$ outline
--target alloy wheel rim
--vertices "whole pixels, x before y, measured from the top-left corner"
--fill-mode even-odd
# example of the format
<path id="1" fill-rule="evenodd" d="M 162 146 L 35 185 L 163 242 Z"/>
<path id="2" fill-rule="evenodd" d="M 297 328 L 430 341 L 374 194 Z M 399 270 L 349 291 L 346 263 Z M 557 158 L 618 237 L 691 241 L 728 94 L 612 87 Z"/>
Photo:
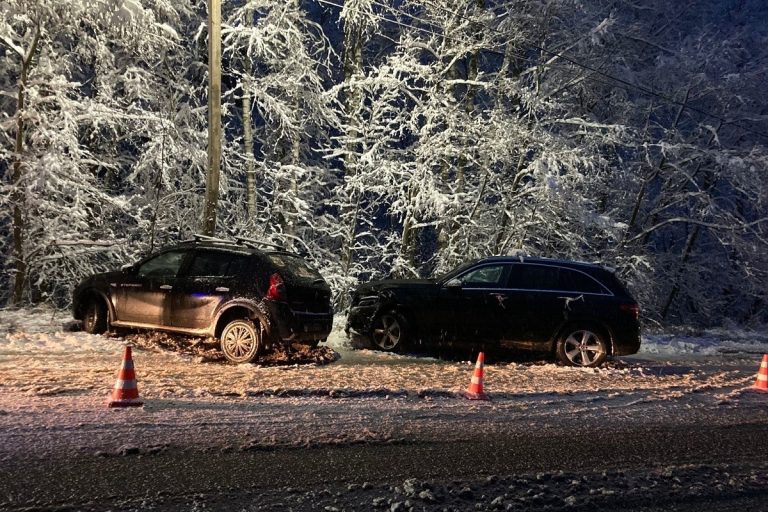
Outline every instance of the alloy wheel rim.
<path id="1" fill-rule="evenodd" d="M 376 344 L 383 349 L 390 350 L 396 347 L 399 342 L 401 335 L 401 327 L 397 319 L 391 315 L 383 315 L 380 322 L 381 326 L 373 331 Z"/>
<path id="2" fill-rule="evenodd" d="M 565 340 L 565 355 L 572 364 L 576 366 L 588 366 L 595 363 L 605 352 L 599 337 L 594 333 L 588 330 L 580 330 L 571 333 Z"/>
<path id="3" fill-rule="evenodd" d="M 90 329 L 95 323 L 95 319 L 96 315 L 95 307 L 91 306 L 88 310 L 84 321 L 86 329 Z"/>
<path id="4" fill-rule="evenodd" d="M 236 359 L 242 359 L 247 357 L 253 349 L 255 344 L 255 339 L 250 329 L 242 325 L 236 325 L 228 329 L 224 338 L 224 343 L 227 353 Z"/>

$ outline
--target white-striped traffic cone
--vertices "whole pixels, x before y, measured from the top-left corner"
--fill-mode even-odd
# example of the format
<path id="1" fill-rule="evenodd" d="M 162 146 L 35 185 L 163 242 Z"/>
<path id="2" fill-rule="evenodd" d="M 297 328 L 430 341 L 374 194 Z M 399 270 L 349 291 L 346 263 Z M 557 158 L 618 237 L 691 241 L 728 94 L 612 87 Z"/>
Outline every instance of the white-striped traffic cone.
<path id="1" fill-rule="evenodd" d="M 132 345 L 126 345 L 121 367 L 119 371 L 118 375 L 111 398 L 108 403 L 109 408 L 118 407 L 141 406 L 144 404 L 139 399 L 139 395 L 132 357 Z"/>
<path id="2" fill-rule="evenodd" d="M 484 353 L 480 351 L 476 364 L 469 388 L 467 390 L 464 395 L 467 399 L 476 400 L 489 400 L 489 397 L 483 392 L 484 376 Z"/>

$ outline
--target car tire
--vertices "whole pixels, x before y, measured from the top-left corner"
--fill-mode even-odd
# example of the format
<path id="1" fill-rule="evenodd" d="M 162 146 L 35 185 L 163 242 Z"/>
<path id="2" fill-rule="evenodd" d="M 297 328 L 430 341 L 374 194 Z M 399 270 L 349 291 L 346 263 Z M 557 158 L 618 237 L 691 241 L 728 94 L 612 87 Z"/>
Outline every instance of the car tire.
<path id="1" fill-rule="evenodd" d="M 86 305 L 83 317 L 83 330 L 90 334 L 101 334 L 106 332 L 108 326 L 106 305 L 102 300 L 94 298 L 90 300 Z"/>
<path id="2" fill-rule="evenodd" d="M 393 310 L 382 313 L 376 317 L 371 333 L 371 338 L 374 349 L 389 352 L 399 352 L 403 350 L 408 340 L 408 327 L 406 322 L 402 315 Z"/>
<path id="3" fill-rule="evenodd" d="M 556 350 L 556 354 L 559 361 L 568 366 L 585 367 L 598 367 L 606 360 L 608 353 L 608 347 L 607 336 L 600 330 L 587 326 L 575 326 L 566 329 L 558 341 Z"/>
<path id="4" fill-rule="evenodd" d="M 261 336 L 255 324 L 250 319 L 237 319 L 228 323 L 224 328 L 221 334 L 220 339 L 221 349 L 226 359 L 234 363 L 246 363 L 254 361 L 258 356 L 262 347 L 262 341 Z"/>

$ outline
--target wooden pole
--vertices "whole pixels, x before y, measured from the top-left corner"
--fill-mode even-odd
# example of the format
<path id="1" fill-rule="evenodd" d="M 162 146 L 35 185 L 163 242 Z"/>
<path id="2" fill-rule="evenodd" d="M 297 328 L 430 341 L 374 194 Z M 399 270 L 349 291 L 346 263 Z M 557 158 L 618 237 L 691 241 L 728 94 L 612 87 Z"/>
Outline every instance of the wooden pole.
<path id="1" fill-rule="evenodd" d="M 221 154 L 221 136 L 222 132 L 221 123 L 221 0 L 208 0 L 208 20 L 209 38 L 208 42 L 209 56 L 208 125 L 208 167 L 202 231 L 206 235 L 211 236 L 215 234 L 216 224 L 217 204 L 219 192 L 219 181 Z"/>

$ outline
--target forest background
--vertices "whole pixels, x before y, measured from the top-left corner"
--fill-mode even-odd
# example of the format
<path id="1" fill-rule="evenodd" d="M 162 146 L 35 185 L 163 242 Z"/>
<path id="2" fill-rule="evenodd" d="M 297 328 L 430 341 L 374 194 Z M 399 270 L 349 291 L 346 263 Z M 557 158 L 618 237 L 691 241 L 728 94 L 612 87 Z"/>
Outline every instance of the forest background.
<path id="1" fill-rule="evenodd" d="M 242 235 L 280 243 L 305 255 L 332 285 L 337 310 L 344 310 L 349 290 L 358 282 L 386 276 L 433 276 L 469 259 L 494 254 L 522 254 L 600 262 L 615 269 L 640 301 L 646 321 L 697 326 L 768 323 L 768 100 L 768 4 L 760 0 L 643 1 L 503 0 L 234 0 L 223 2 L 223 153 L 217 236 Z M 0 19 L 0 304 L 51 302 L 65 307 L 78 280 L 90 273 L 112 269 L 200 231 L 207 164 L 207 15 L 205 2 L 187 0 L 1 0 Z"/>

